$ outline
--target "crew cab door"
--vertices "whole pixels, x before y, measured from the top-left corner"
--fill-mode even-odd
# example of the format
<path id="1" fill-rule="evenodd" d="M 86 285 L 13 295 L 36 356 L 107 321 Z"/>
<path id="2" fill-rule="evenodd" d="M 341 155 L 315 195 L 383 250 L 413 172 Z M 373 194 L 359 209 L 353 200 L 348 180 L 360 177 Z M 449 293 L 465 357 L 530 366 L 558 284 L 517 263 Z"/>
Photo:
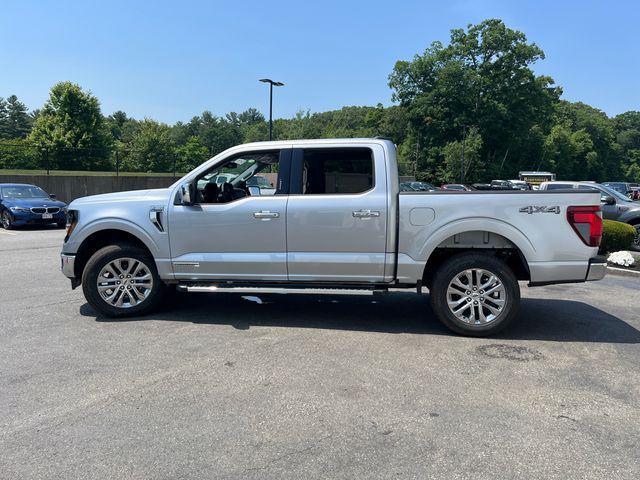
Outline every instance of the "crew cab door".
<path id="1" fill-rule="evenodd" d="M 233 156 L 200 175 L 195 181 L 197 185 L 197 202 L 193 205 L 174 204 L 169 207 L 169 234 L 173 271 L 177 280 L 248 280 L 281 281 L 287 279 L 286 258 L 286 211 L 291 151 L 287 148 L 267 151 L 252 151 Z M 250 168 L 255 168 L 256 162 L 273 162 L 259 167 L 263 170 L 276 170 L 272 165 L 279 164 L 276 190 L 247 186 L 246 181 L 251 178 Z"/>
<path id="2" fill-rule="evenodd" d="M 319 146 L 293 150 L 290 194 L 287 209 L 287 264 L 290 281 L 382 282 L 384 277 L 385 256 L 387 229 L 387 198 L 386 175 L 383 148 L 377 145 L 359 145 L 355 141 L 353 145 Z"/>

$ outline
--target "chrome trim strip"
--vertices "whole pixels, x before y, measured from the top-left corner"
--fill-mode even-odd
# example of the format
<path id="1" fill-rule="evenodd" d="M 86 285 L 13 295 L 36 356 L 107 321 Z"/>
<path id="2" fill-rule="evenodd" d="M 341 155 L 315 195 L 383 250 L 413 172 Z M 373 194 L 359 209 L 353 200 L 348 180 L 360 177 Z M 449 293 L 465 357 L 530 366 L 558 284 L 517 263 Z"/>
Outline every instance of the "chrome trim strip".
<path id="1" fill-rule="evenodd" d="M 61 271 L 66 277 L 71 279 L 75 278 L 75 255 L 66 254 L 62 253 L 61 256 Z"/>
<path id="2" fill-rule="evenodd" d="M 198 262 L 189 262 L 181 261 L 172 262 L 174 266 L 181 266 L 198 268 L 200 267 L 200 263 Z"/>
<path id="3" fill-rule="evenodd" d="M 599 259 L 590 259 L 596 261 L 590 261 L 590 262 L 586 278 L 586 281 L 595 281 L 603 279 L 606 276 L 607 264 L 605 260 L 604 262 Z"/>

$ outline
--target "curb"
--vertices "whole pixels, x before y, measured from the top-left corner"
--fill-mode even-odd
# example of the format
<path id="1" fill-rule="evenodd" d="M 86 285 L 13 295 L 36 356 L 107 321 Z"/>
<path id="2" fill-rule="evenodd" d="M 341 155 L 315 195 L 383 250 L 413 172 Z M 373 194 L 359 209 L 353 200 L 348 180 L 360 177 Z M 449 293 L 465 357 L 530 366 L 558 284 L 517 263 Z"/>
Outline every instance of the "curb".
<path id="1" fill-rule="evenodd" d="M 638 271 L 626 269 L 607 266 L 607 274 L 612 275 L 629 277 L 640 278 L 640 271 Z"/>

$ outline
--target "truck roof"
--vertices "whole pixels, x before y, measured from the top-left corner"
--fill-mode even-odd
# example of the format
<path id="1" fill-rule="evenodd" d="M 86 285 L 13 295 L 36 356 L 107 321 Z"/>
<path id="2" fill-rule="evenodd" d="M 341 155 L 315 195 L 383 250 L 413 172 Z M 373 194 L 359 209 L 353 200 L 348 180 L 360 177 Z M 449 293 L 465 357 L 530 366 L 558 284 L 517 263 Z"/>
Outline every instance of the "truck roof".
<path id="1" fill-rule="evenodd" d="M 392 140 L 380 138 L 328 138 L 324 139 L 307 139 L 285 140 L 266 141 L 246 143 L 240 146 L 251 146 L 277 147 L 307 145 L 340 144 L 367 143 L 369 144 L 374 143 L 382 145 L 395 146 Z"/>

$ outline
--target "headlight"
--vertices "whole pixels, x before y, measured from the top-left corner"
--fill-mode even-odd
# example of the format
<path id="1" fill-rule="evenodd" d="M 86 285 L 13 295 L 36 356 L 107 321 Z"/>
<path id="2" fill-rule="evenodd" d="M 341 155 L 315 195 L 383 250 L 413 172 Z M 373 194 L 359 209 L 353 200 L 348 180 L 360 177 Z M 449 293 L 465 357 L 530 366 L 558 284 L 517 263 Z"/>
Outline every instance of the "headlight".
<path id="1" fill-rule="evenodd" d="M 21 207 L 15 206 L 9 207 L 9 209 L 14 212 L 26 212 L 24 213 L 30 212 L 30 209 L 28 208 Z"/>

